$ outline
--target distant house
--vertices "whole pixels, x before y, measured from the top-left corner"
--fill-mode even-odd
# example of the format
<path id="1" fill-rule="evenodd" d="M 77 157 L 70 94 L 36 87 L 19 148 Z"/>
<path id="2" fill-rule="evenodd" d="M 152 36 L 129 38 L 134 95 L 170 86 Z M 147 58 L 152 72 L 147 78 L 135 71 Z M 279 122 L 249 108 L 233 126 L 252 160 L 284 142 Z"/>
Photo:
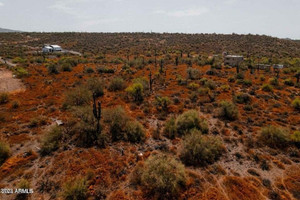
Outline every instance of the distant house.
<path id="1" fill-rule="evenodd" d="M 224 63 L 225 65 L 236 66 L 240 64 L 244 61 L 244 57 L 239 55 L 225 55 L 224 58 Z"/>
<path id="2" fill-rule="evenodd" d="M 276 69 L 277 70 L 285 68 L 284 67 L 284 65 L 280 64 L 274 64 L 273 67 L 274 71 Z"/>
<path id="3" fill-rule="evenodd" d="M 256 69 L 265 70 L 270 70 L 271 66 L 272 65 L 261 64 L 257 64 L 256 67 Z"/>
<path id="4" fill-rule="evenodd" d="M 48 53 L 62 51 L 62 48 L 58 45 L 44 45 L 42 49 L 43 53 Z"/>

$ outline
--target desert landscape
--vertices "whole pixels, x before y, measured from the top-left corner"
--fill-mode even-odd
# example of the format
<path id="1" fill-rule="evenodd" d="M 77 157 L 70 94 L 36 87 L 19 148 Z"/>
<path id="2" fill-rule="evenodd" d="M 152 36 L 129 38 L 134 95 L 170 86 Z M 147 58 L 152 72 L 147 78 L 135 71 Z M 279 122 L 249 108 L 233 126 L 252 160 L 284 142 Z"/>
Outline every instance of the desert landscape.
<path id="1" fill-rule="evenodd" d="M 1 200 L 24 199 L 38 200 L 59 199 L 73 200 L 122 199 L 170 199 L 237 200 L 295 200 L 300 198 L 300 41 L 278 38 L 262 35 L 217 34 L 125 33 L 21 33 L 0 33 L 0 176 Z M 235 64 L 225 64 L 224 59 L 230 55 L 238 55 L 244 60 Z M 43 52 L 45 44 L 57 44 L 65 51 Z M 10 188 L 22 188 L 29 193 L 11 193 Z"/>

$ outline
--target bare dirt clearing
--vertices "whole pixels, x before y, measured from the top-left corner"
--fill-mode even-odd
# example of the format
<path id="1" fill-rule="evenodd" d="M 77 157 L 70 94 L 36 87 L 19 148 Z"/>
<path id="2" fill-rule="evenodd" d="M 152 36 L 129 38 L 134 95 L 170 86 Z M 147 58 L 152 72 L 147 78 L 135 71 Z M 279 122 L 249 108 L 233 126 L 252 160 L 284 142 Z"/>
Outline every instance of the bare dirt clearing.
<path id="1" fill-rule="evenodd" d="M 0 68 L 0 92 L 15 92 L 24 90 L 25 88 L 24 84 L 20 80 L 13 77 L 13 73 L 10 71 L 6 69 L 2 68 Z"/>

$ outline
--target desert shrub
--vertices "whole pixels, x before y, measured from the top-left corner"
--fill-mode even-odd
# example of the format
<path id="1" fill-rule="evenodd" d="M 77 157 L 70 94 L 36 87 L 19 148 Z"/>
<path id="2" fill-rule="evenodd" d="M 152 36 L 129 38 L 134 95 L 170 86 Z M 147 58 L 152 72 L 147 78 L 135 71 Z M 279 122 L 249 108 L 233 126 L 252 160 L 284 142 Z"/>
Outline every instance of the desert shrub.
<path id="1" fill-rule="evenodd" d="M 244 74 L 242 73 L 237 73 L 236 75 L 236 79 L 244 79 Z"/>
<path id="2" fill-rule="evenodd" d="M 66 200 L 83 200 L 87 199 L 87 181 L 83 178 L 76 178 L 78 179 L 68 181 L 63 187 L 62 197 Z"/>
<path id="3" fill-rule="evenodd" d="M 59 73 L 57 64 L 51 63 L 47 64 L 46 66 L 49 74 L 58 74 Z"/>
<path id="4" fill-rule="evenodd" d="M 274 86 L 278 86 L 279 84 L 279 82 L 277 78 L 270 78 L 269 81 L 270 84 Z"/>
<path id="5" fill-rule="evenodd" d="M 291 140 L 299 146 L 300 142 L 300 131 L 295 131 L 291 136 Z"/>
<path id="6" fill-rule="evenodd" d="M 15 102 L 14 100 L 11 104 L 11 108 L 14 109 L 15 109 L 19 108 L 20 104 L 20 102 L 15 100 Z"/>
<path id="7" fill-rule="evenodd" d="M 210 89 L 210 90 L 214 90 L 216 88 L 216 84 L 213 80 L 209 80 L 205 82 L 204 86 Z"/>
<path id="8" fill-rule="evenodd" d="M 85 147 L 89 147 L 95 144 L 96 144 L 97 141 L 100 133 L 98 132 L 97 131 L 97 122 L 95 116 L 94 118 L 92 107 L 87 105 L 88 106 L 84 106 L 73 108 L 72 113 L 75 118 L 78 119 L 76 125 L 75 123 L 74 129 L 77 134 L 74 138 L 75 139 L 75 143 L 79 146 Z"/>
<path id="9" fill-rule="evenodd" d="M 70 63 L 64 63 L 60 66 L 60 70 L 64 72 L 68 72 L 72 71 L 72 67 Z"/>
<path id="10" fill-rule="evenodd" d="M 176 119 L 172 116 L 165 124 L 165 126 L 163 131 L 165 136 L 171 139 L 174 139 L 176 135 Z"/>
<path id="11" fill-rule="evenodd" d="M 144 89 L 144 90 L 148 90 L 149 88 L 149 81 L 144 77 L 138 77 L 140 78 L 135 78 L 133 81 L 133 83 L 139 84 L 143 84 L 142 85 Z"/>
<path id="12" fill-rule="evenodd" d="M 113 78 L 110 83 L 108 87 L 108 90 L 111 91 L 117 91 L 122 90 L 126 88 L 126 84 L 124 80 L 122 78 L 118 77 L 114 78 Z"/>
<path id="13" fill-rule="evenodd" d="M 21 67 L 17 67 L 14 72 L 14 74 L 15 74 L 17 78 L 21 78 L 29 76 L 29 74 L 27 70 L 25 68 Z"/>
<path id="14" fill-rule="evenodd" d="M 294 86 L 294 84 L 292 80 L 293 79 L 285 79 L 284 82 L 284 84 L 290 86 Z"/>
<path id="15" fill-rule="evenodd" d="M 197 69 L 191 68 L 191 67 L 187 69 L 187 71 L 188 79 L 195 80 L 200 79 L 201 75 L 200 71 Z"/>
<path id="16" fill-rule="evenodd" d="M 94 69 L 90 67 L 89 67 L 85 69 L 85 72 L 89 74 L 90 74 L 94 73 Z"/>
<path id="17" fill-rule="evenodd" d="M 144 130 L 142 126 L 139 122 L 135 121 L 128 116 L 122 107 L 118 106 L 119 107 L 104 110 L 103 116 L 104 118 L 104 122 L 107 123 L 112 137 L 112 141 L 117 141 L 122 140 L 132 142 L 140 142 L 144 140 L 145 138 L 145 134 Z"/>
<path id="18" fill-rule="evenodd" d="M 197 90 L 199 88 L 199 84 L 195 83 L 190 83 L 187 87 L 191 90 Z"/>
<path id="19" fill-rule="evenodd" d="M 86 85 L 87 87 L 92 93 L 93 94 L 97 97 L 103 96 L 104 94 L 104 81 L 98 78 L 89 78 Z"/>
<path id="20" fill-rule="evenodd" d="M 167 155 L 162 155 L 158 154 L 149 157 L 145 162 L 145 165 L 141 173 L 141 183 L 146 189 L 162 198 L 163 197 L 176 197 L 179 193 L 181 188 L 185 185 L 186 181 L 186 177 L 184 165 L 182 163 Z"/>
<path id="21" fill-rule="evenodd" d="M 297 98 L 291 102 L 293 103 L 291 104 L 293 108 L 300 111 L 300 98 Z"/>
<path id="22" fill-rule="evenodd" d="M 162 111 L 168 111 L 168 108 L 171 103 L 171 100 L 167 97 L 157 97 L 156 96 L 155 101 L 154 103 L 157 109 L 157 110 Z"/>
<path id="23" fill-rule="evenodd" d="M 288 145 L 289 141 L 289 134 L 287 130 L 279 127 L 272 126 L 268 126 L 263 128 L 262 129 L 262 130 L 259 137 L 259 140 L 263 143 L 273 148 L 276 148 L 285 147 Z"/>
<path id="24" fill-rule="evenodd" d="M 18 184 L 17 183 L 17 188 L 20 189 L 25 189 L 29 190 L 30 189 L 30 185 L 29 181 L 23 178 L 22 178 Z M 24 193 L 20 193 L 18 194 L 17 195 L 16 200 L 20 200 L 27 199 L 28 194 Z"/>
<path id="25" fill-rule="evenodd" d="M 243 80 L 243 85 L 247 86 L 251 86 L 252 85 L 252 81 L 250 80 Z"/>
<path id="26" fill-rule="evenodd" d="M 80 106 L 84 105 L 89 104 L 92 98 L 92 94 L 91 93 L 87 88 L 83 86 L 79 86 L 70 91 L 66 93 L 65 102 L 66 105 L 73 106 Z"/>
<path id="27" fill-rule="evenodd" d="M 235 96 L 235 101 L 238 103 L 242 104 L 246 104 L 251 102 L 251 98 L 249 94 L 245 93 L 242 93 Z"/>
<path id="28" fill-rule="evenodd" d="M 210 91 L 209 88 L 199 88 L 198 92 L 200 96 L 201 95 L 204 96 L 204 95 L 208 95 Z"/>
<path id="29" fill-rule="evenodd" d="M 144 88 L 142 84 L 140 83 L 133 83 L 132 85 L 126 88 L 126 92 L 132 97 L 133 97 L 134 101 L 139 102 L 143 101 L 144 96 L 143 92 L 144 94 Z"/>
<path id="30" fill-rule="evenodd" d="M 99 67 L 96 68 L 96 69 L 98 73 L 113 73 L 116 71 L 114 69 L 110 69 L 103 66 Z"/>
<path id="31" fill-rule="evenodd" d="M 126 134 L 126 139 L 131 142 L 135 143 L 140 142 L 145 140 L 145 132 L 143 126 L 137 121 L 128 121 L 126 124 L 125 130 Z"/>
<path id="32" fill-rule="evenodd" d="M 272 86 L 268 84 L 264 84 L 262 87 L 262 90 L 266 92 L 272 92 L 273 91 L 273 87 Z"/>
<path id="33" fill-rule="evenodd" d="M 222 85 L 221 88 L 222 91 L 226 92 L 230 90 L 230 86 L 228 85 Z"/>
<path id="34" fill-rule="evenodd" d="M 192 130 L 195 129 L 199 130 L 204 133 L 207 133 L 208 131 L 208 125 L 206 120 L 202 118 L 200 118 L 198 112 L 195 110 L 190 110 L 185 112 L 176 118 L 176 129 L 178 134 L 180 135 L 184 135 L 188 133 Z"/>
<path id="35" fill-rule="evenodd" d="M 260 74 L 260 79 L 261 81 L 265 81 L 265 76 L 261 75 Z"/>
<path id="36" fill-rule="evenodd" d="M 48 155 L 59 148 L 60 140 L 62 136 L 62 130 L 57 126 L 53 127 L 52 127 L 50 131 L 43 137 L 42 141 L 41 148 L 40 152 L 42 156 Z"/>
<path id="37" fill-rule="evenodd" d="M 214 162 L 219 159 L 219 158 L 222 154 L 224 150 L 224 148 L 220 139 L 213 136 L 203 136 L 200 131 L 195 130 L 189 135 L 185 136 L 183 144 L 183 149 L 181 153 L 181 158 L 183 162 L 189 165 L 200 166 L 204 166 L 208 164 L 212 164 Z"/>
<path id="38" fill-rule="evenodd" d="M 3 92 L 1 93 L 0 94 L 0 104 L 4 104 L 8 102 L 9 101 L 9 97 L 8 93 Z"/>
<path id="39" fill-rule="evenodd" d="M 238 109 L 232 102 L 225 101 L 221 101 L 219 105 L 220 105 L 220 111 L 219 116 L 226 119 L 231 120 L 235 120 L 237 119 L 239 114 Z"/>
<path id="40" fill-rule="evenodd" d="M 2 165 L 7 158 L 9 158 L 9 157 L 11 153 L 11 152 L 10 148 L 8 144 L 2 141 L 0 141 L 0 166 Z"/>

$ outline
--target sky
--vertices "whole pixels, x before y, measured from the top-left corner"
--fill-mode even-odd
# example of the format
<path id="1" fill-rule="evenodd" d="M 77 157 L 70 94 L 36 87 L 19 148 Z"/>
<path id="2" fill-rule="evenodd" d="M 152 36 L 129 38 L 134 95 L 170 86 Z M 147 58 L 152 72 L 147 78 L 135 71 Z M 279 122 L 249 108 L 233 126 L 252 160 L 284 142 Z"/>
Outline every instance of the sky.
<path id="1" fill-rule="evenodd" d="M 64 32 L 68 31 L 91 32 L 160 32 L 193 33 L 222 33 L 229 34 L 233 33 L 242 34 L 263 34 L 283 38 L 300 39 L 300 0 L 0 0 L 0 27 L 24 31 L 47 32 Z"/>

